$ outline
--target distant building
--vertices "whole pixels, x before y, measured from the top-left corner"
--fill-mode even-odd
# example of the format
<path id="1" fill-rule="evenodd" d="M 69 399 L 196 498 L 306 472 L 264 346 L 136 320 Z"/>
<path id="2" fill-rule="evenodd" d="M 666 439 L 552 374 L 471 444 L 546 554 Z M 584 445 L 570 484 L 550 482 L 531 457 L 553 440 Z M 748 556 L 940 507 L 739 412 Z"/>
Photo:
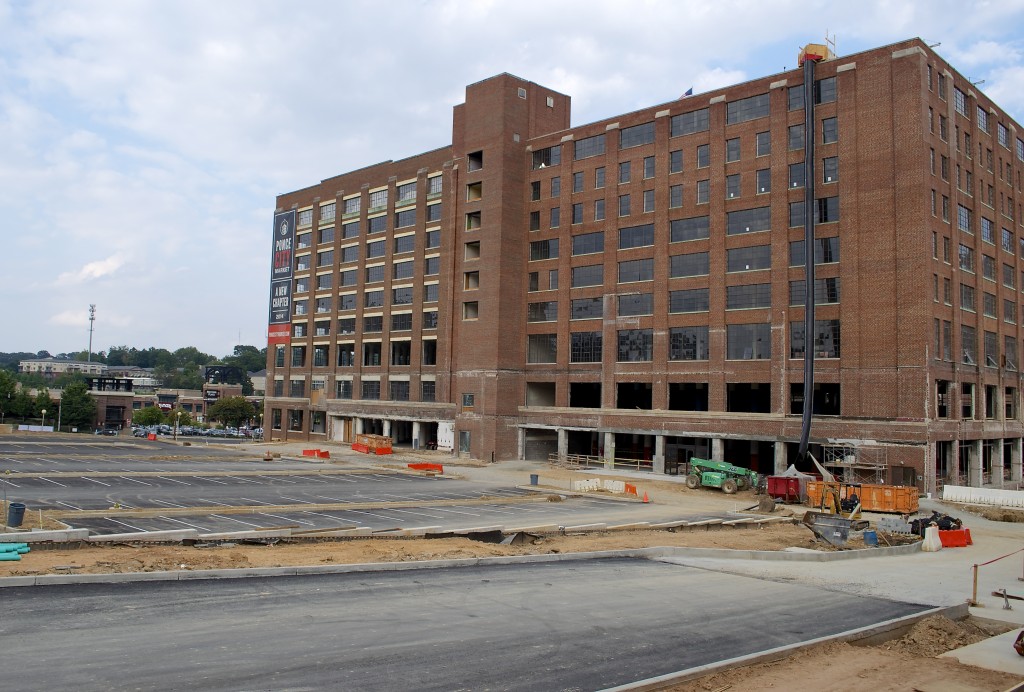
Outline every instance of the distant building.
<path id="1" fill-rule="evenodd" d="M 790 70 L 571 128 L 569 97 L 507 73 L 470 85 L 454 113 L 451 143 L 433 151 L 348 172 L 276 198 L 265 414 L 268 438 L 351 441 L 357 432 L 387 433 L 400 445 L 436 444 L 477 460 L 587 455 L 605 463 L 670 473 L 693 455 L 722 459 L 771 474 L 795 461 L 804 402 L 804 353 L 813 348 L 815 359 L 813 454 L 847 476 L 935 489 L 943 483 L 996 484 L 1021 478 L 1021 330 L 1024 282 L 1024 128 L 922 41 L 913 39 L 847 56 L 823 55 L 806 90 L 803 69 Z M 805 334 L 805 257 L 815 264 L 813 329 Z M 814 223 L 813 247 L 804 245 L 804 218 Z"/>
<path id="2" fill-rule="evenodd" d="M 71 372 L 78 373 L 89 376 L 99 376 L 105 374 L 107 365 L 97 362 L 87 362 L 52 358 L 28 359 L 19 362 L 19 373 L 38 374 L 51 379 L 63 374 Z"/>

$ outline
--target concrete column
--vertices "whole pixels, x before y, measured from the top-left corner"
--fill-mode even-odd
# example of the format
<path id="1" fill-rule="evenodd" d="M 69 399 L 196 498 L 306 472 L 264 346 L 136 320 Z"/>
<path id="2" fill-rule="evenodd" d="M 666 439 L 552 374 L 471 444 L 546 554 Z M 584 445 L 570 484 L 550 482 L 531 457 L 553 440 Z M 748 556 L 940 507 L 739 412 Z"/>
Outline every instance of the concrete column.
<path id="1" fill-rule="evenodd" d="M 1010 481 L 1018 482 L 1022 480 L 1022 438 L 1015 438 L 1011 440 Z"/>
<path id="2" fill-rule="evenodd" d="M 353 418 L 353 428 L 354 434 L 358 435 L 363 433 L 363 419 L 359 417 Z"/>
<path id="3" fill-rule="evenodd" d="M 969 456 L 968 463 L 968 486 L 973 487 L 981 487 L 983 474 L 983 441 L 979 439 L 967 443 Z"/>
<path id="4" fill-rule="evenodd" d="M 614 469 L 615 447 L 615 435 L 611 432 L 605 432 L 604 457 L 605 467 L 609 469 Z"/>
<path id="5" fill-rule="evenodd" d="M 711 460 L 716 461 L 724 461 L 724 440 L 720 438 L 714 437 L 711 440 Z"/>
<path id="6" fill-rule="evenodd" d="M 568 452 L 568 438 L 567 431 L 560 427 L 557 431 L 557 452 L 559 460 L 563 460 L 567 458 Z"/>
<path id="7" fill-rule="evenodd" d="M 665 435 L 655 435 L 655 450 L 653 458 L 653 472 L 659 474 L 665 474 Z"/>
<path id="8" fill-rule="evenodd" d="M 788 467 L 787 445 L 784 441 L 778 440 L 774 443 L 774 474 L 781 474 L 785 472 Z"/>
<path id="9" fill-rule="evenodd" d="M 422 449 L 425 445 L 425 440 L 421 439 L 422 429 L 419 421 L 412 421 L 412 440 L 414 448 Z"/>
<path id="10" fill-rule="evenodd" d="M 991 486 L 998 488 L 1003 488 L 1004 446 L 1004 439 L 998 439 L 992 441 L 993 456 L 991 465 L 992 471 Z"/>
<path id="11" fill-rule="evenodd" d="M 525 460 L 526 433 L 524 428 L 520 427 L 517 433 L 517 460 Z"/>
<path id="12" fill-rule="evenodd" d="M 387 437 L 391 435 L 392 422 L 386 418 L 383 422 L 383 436 Z"/>

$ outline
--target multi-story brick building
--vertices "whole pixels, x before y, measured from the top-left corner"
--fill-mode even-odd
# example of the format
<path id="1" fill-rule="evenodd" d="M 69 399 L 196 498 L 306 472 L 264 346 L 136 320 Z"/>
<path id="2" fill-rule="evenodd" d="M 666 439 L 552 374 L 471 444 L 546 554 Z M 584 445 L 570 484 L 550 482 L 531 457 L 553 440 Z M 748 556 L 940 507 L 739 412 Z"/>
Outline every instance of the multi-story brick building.
<path id="1" fill-rule="evenodd" d="M 804 257 L 814 257 L 814 395 L 811 450 L 847 474 L 934 489 L 941 482 L 1000 483 L 1021 478 L 1020 374 L 1017 349 L 1024 312 L 1024 216 L 1021 212 L 1024 136 L 1018 124 L 920 39 L 817 62 L 810 105 L 805 97 L 803 70 L 789 71 L 571 128 L 569 97 L 505 73 L 470 86 L 454 114 L 451 146 L 343 174 L 277 198 L 266 407 L 267 432 L 272 438 L 350 440 L 358 432 L 390 433 L 398 444 L 438 445 L 478 459 L 589 455 L 664 472 L 691 455 L 711 456 L 771 473 L 795 460 L 804 402 Z M 808 192 L 814 221 L 813 249 L 805 248 L 804 221 Z"/>

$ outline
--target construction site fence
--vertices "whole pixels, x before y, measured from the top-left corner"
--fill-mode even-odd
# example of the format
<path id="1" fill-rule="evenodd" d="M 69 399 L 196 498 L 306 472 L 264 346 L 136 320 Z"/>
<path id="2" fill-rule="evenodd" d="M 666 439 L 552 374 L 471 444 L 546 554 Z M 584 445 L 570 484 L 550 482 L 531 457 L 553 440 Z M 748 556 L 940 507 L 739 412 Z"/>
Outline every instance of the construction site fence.
<path id="1" fill-rule="evenodd" d="M 571 454 L 567 455 L 549 454 L 548 460 L 551 465 L 566 468 L 585 468 L 606 469 L 608 466 L 604 457 L 592 455 Z M 612 465 L 614 469 L 621 469 L 653 472 L 653 464 L 652 460 L 622 458 L 613 458 Z"/>

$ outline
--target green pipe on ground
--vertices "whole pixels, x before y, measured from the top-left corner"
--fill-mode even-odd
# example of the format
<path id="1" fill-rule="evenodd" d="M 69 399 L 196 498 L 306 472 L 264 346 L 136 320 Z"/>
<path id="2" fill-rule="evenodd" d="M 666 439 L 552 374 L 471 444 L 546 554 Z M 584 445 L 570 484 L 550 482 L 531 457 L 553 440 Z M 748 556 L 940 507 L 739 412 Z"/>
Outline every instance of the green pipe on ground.
<path id="1" fill-rule="evenodd" d="M 17 551 L 23 548 L 28 548 L 28 543 L 0 543 L 0 553 L 5 552 L 12 552 Z"/>
<path id="2" fill-rule="evenodd" d="M 0 561 L 19 561 L 21 558 L 21 554 L 17 552 L 4 552 L 0 554 Z"/>

